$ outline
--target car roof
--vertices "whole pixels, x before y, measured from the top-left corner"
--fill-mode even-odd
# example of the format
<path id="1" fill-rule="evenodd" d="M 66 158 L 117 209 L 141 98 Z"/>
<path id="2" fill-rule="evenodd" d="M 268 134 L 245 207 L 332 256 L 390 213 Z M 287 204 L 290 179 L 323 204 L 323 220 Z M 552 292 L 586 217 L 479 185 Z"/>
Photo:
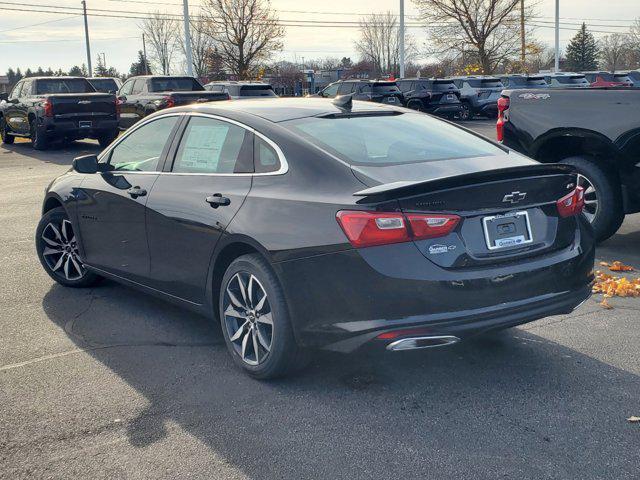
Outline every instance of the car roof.
<path id="1" fill-rule="evenodd" d="M 213 81 L 206 84 L 209 85 L 247 85 L 270 86 L 271 84 L 266 82 L 254 81 Z"/>
<path id="2" fill-rule="evenodd" d="M 86 80 L 88 79 L 84 77 L 74 76 L 40 76 L 36 77 L 26 77 L 20 80 L 74 80 L 81 79 Z"/>
<path id="3" fill-rule="evenodd" d="M 344 110 L 333 104 L 333 99 L 309 97 L 302 97 L 290 98 L 267 98 L 249 99 L 241 101 L 224 101 L 196 104 L 181 108 L 179 110 L 224 115 L 226 111 L 230 114 L 247 114 L 256 116 L 272 122 L 280 122 L 294 119 L 344 113 Z M 362 113 L 389 112 L 389 111 L 412 112 L 403 108 L 385 105 L 372 102 L 358 101 L 353 100 L 351 112 Z"/>

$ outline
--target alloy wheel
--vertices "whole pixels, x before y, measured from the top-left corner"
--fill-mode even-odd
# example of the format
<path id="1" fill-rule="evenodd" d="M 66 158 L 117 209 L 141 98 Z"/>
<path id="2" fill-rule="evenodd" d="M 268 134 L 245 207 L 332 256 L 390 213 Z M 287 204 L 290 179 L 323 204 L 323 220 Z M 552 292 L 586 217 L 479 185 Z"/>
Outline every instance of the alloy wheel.
<path id="1" fill-rule="evenodd" d="M 581 174 L 578 174 L 577 185 L 583 187 L 584 191 L 584 206 L 583 213 L 591 224 L 593 222 L 599 210 L 599 204 L 596 190 L 592 182 L 588 178 Z"/>
<path id="2" fill-rule="evenodd" d="M 267 358 L 272 348 L 273 336 L 273 319 L 268 297 L 264 288 L 255 276 L 247 272 L 238 272 L 227 283 L 223 301 L 224 324 L 230 341 L 235 351 L 246 364 L 254 366 L 263 363 Z"/>
<path id="3" fill-rule="evenodd" d="M 43 248 L 42 255 L 48 267 L 55 275 L 68 281 L 73 281 L 81 279 L 85 275 L 86 270 L 79 255 L 78 247 L 76 239 L 71 223 L 68 219 L 64 219 L 60 222 L 49 222 L 42 231 L 41 238 L 43 242 Z"/>

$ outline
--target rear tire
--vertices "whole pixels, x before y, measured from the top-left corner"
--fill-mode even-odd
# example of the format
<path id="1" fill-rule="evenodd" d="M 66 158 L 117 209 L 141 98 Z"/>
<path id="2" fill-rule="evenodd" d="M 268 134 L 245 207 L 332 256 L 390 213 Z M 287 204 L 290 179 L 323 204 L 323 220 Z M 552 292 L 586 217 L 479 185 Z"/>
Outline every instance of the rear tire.
<path id="1" fill-rule="evenodd" d="M 459 119 L 462 121 L 467 121 L 471 120 L 473 116 L 470 104 L 468 102 L 464 101 L 462 103 L 462 107 L 459 114 Z"/>
<path id="2" fill-rule="evenodd" d="M 421 112 L 424 112 L 425 110 L 423 102 L 419 100 L 413 100 L 408 102 L 407 107 L 408 108 Z"/>
<path id="3" fill-rule="evenodd" d="M 276 276 L 268 262 L 259 253 L 240 256 L 230 264 L 222 279 L 219 300 L 219 315 L 225 342 L 235 364 L 252 377 L 259 379 L 269 379 L 283 376 L 306 366 L 306 353 L 297 345 L 289 317 L 288 309 L 284 293 Z"/>
<path id="4" fill-rule="evenodd" d="M 570 165 L 575 167 L 579 175 L 579 185 L 586 187 L 585 194 L 585 215 L 593 227 L 596 239 L 600 242 L 614 235 L 621 225 L 624 219 L 624 211 L 619 179 L 616 173 L 591 157 L 576 156 L 563 159 L 559 162 Z"/>
<path id="5" fill-rule="evenodd" d="M 0 117 L 0 137 L 2 141 L 2 143 L 10 145 L 14 143 L 15 139 L 15 137 L 14 136 L 9 134 L 9 128 L 4 117 Z"/>
<path id="6" fill-rule="evenodd" d="M 107 147 L 117 138 L 119 134 L 119 130 L 115 130 L 115 131 L 104 134 L 99 136 L 98 139 L 99 144 L 102 149 L 103 147 L 103 149 Z"/>
<path id="7" fill-rule="evenodd" d="M 49 276 L 58 283 L 66 287 L 81 288 L 93 286 L 103 279 L 99 276 L 87 270 L 81 260 L 76 236 L 73 231 L 73 227 L 66 212 L 63 207 L 57 207 L 45 213 L 37 226 L 35 242 L 38 256 L 43 267 Z"/>
<path id="8" fill-rule="evenodd" d="M 34 118 L 30 123 L 30 136 L 32 143 L 33 148 L 36 150 L 46 150 L 48 147 L 48 141 L 43 131 L 37 127 L 37 122 Z"/>

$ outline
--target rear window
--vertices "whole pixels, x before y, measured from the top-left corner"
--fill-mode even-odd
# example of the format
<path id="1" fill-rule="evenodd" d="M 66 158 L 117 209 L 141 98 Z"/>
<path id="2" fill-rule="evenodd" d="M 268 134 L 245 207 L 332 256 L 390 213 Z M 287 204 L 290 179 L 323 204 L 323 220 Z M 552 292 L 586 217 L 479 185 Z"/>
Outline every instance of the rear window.
<path id="1" fill-rule="evenodd" d="M 502 88 L 503 86 L 502 82 L 497 79 L 468 79 L 469 85 L 475 88 Z"/>
<path id="2" fill-rule="evenodd" d="M 585 76 L 581 75 L 577 75 L 573 76 L 560 76 L 556 77 L 556 79 L 559 83 L 564 84 L 570 84 L 589 83 Z"/>
<path id="3" fill-rule="evenodd" d="M 116 83 L 113 79 L 93 79 L 88 81 L 97 91 L 102 92 L 112 92 L 118 90 L 118 87 Z"/>
<path id="4" fill-rule="evenodd" d="M 310 117 L 283 122 L 282 125 L 352 165 L 380 166 L 429 162 L 453 158 L 485 156 L 503 153 L 500 148 L 487 141 L 454 126 L 422 114 L 407 113 L 398 115 L 379 115 L 336 118 Z"/>
<path id="5" fill-rule="evenodd" d="M 631 81 L 630 77 L 626 74 L 615 74 L 614 77 L 614 81 L 621 82 L 631 82 Z"/>
<path id="6" fill-rule="evenodd" d="M 440 80 L 441 81 L 436 81 L 425 83 L 425 87 L 434 91 L 445 91 L 456 88 L 454 83 L 452 81 Z M 431 83 L 431 85 L 428 84 Z"/>
<path id="7" fill-rule="evenodd" d="M 96 91 L 86 79 L 44 79 L 36 81 L 37 95 L 52 94 L 79 93 L 88 93 Z"/>
<path id="8" fill-rule="evenodd" d="M 195 79 L 189 77 L 183 78 L 154 78 L 151 82 L 151 89 L 153 92 L 184 91 L 201 91 L 205 88 Z"/>
<path id="9" fill-rule="evenodd" d="M 399 93 L 400 91 L 398 87 L 395 82 L 379 82 L 372 85 L 373 93 L 379 94 L 384 93 Z"/>
<path id="10" fill-rule="evenodd" d="M 270 85 L 244 85 L 240 87 L 240 97 L 275 97 L 276 95 L 273 89 Z"/>
<path id="11" fill-rule="evenodd" d="M 536 77 L 538 78 L 528 78 L 527 81 L 527 85 L 532 86 L 543 86 L 547 85 L 547 83 L 545 79 L 541 77 Z"/>
<path id="12" fill-rule="evenodd" d="M 527 84 L 527 82 L 526 78 L 522 77 L 511 77 L 506 80 L 505 85 L 508 81 L 508 85 L 511 85 L 522 86 Z"/>

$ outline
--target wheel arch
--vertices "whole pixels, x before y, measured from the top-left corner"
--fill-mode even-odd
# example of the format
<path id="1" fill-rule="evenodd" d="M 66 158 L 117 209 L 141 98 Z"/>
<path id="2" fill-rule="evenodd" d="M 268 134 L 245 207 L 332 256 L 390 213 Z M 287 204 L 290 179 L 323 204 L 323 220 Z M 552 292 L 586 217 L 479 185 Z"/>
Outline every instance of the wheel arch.
<path id="1" fill-rule="evenodd" d="M 603 134 L 591 130 L 590 129 L 556 129 L 547 133 L 534 142 L 531 148 L 532 153 L 532 157 L 541 162 L 546 163 L 558 162 L 565 158 L 579 156 L 595 157 L 603 160 L 612 167 L 616 167 L 616 160 L 618 155 L 618 151 L 613 142 Z"/>
<path id="2" fill-rule="evenodd" d="M 207 292 L 210 317 L 214 319 L 218 319 L 218 311 L 219 295 L 223 276 L 229 265 L 236 259 L 243 255 L 252 254 L 259 254 L 269 263 L 271 263 L 270 255 L 266 249 L 252 238 L 242 235 L 231 235 L 222 239 L 216 247 L 210 263 L 207 288 Z M 273 273 L 278 277 L 277 271 Z"/>
<path id="3" fill-rule="evenodd" d="M 49 211 L 55 208 L 60 207 L 64 208 L 64 204 L 60 197 L 55 194 L 51 193 L 45 199 L 43 203 L 42 210 L 43 215 Z"/>

